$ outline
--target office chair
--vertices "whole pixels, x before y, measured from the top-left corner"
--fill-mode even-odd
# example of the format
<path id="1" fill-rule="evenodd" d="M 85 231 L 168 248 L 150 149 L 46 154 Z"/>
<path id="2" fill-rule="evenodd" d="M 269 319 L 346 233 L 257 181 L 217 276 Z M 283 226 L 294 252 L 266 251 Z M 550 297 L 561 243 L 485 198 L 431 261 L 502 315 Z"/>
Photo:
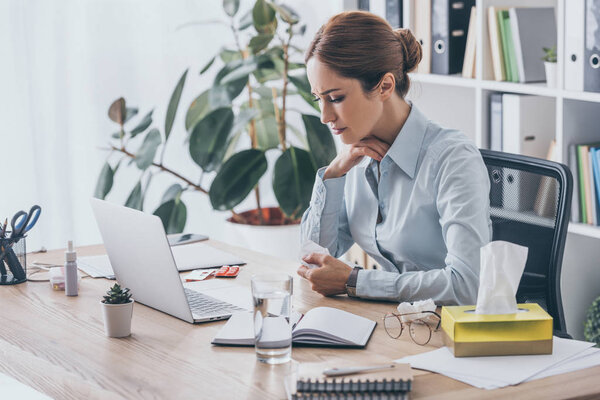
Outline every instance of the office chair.
<path id="1" fill-rule="evenodd" d="M 528 247 L 529 251 L 525 269 L 518 288 L 517 303 L 535 302 L 539 304 L 553 317 L 554 335 L 568 337 L 563 311 L 560 284 L 562 261 L 570 214 L 573 181 L 570 170 L 563 164 L 526 156 L 487 150 L 480 151 L 487 168 L 491 186 L 490 195 L 491 217 L 493 233 L 492 240 L 502 240 Z"/>

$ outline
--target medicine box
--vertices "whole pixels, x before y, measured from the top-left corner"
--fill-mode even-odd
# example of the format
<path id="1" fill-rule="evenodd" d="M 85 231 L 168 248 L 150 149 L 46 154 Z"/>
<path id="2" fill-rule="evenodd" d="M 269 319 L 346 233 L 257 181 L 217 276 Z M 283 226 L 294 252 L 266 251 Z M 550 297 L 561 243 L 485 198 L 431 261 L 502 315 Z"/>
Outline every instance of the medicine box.
<path id="1" fill-rule="evenodd" d="M 551 316 L 536 303 L 518 304 L 518 312 L 511 314 L 495 314 L 491 315 L 475 314 L 475 306 L 443 306 L 442 311 L 442 319 L 441 323 L 444 336 L 444 342 L 456 357 L 473 356 L 517 355 L 536 354 L 552 354 L 553 320 Z"/>

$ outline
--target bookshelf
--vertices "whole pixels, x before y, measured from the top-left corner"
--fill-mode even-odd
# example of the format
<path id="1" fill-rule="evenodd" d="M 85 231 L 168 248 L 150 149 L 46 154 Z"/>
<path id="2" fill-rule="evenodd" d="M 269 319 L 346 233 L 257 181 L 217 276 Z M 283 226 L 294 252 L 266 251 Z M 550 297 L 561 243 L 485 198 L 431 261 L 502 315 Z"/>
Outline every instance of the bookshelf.
<path id="1" fill-rule="evenodd" d="M 555 116 L 540 115 L 541 118 L 555 117 L 555 131 L 550 133 L 556 141 L 558 161 L 568 165 L 568 146 L 575 143 L 600 142 L 600 93 L 564 90 L 565 52 L 565 8 L 568 0 L 529 0 L 525 2 L 516 0 L 477 0 L 475 79 L 465 78 L 459 75 L 410 74 L 412 85 L 407 97 L 431 119 L 443 126 L 462 130 L 481 148 L 489 148 L 489 107 L 490 95 L 497 92 L 523 94 L 554 98 Z M 499 8 L 520 7 L 554 7 L 557 26 L 557 77 L 556 88 L 548 87 L 545 82 L 526 84 L 494 80 L 487 19 L 487 11 L 490 6 Z M 600 295 L 600 227 L 570 222 L 562 270 L 562 295 L 569 334 L 579 339 L 583 338 L 583 323 L 587 309 L 593 300 Z M 404 9 L 404 27 L 414 28 L 410 6 Z M 345 5 L 347 10 L 351 0 L 346 0 Z M 410 3 L 421 0 L 403 0 Z"/>

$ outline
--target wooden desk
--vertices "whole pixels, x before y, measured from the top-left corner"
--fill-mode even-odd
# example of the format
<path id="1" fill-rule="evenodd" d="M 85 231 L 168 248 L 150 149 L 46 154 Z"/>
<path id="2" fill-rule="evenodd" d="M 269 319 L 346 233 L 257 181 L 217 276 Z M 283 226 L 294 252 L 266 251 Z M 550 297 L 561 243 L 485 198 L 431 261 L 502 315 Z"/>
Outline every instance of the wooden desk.
<path id="1" fill-rule="evenodd" d="M 55 292 L 47 282 L 32 282 L 0 288 L 0 371 L 56 399 L 108 398 L 147 399 L 284 399 L 283 377 L 289 366 L 270 366 L 257 362 L 253 348 L 218 347 L 209 343 L 224 321 L 192 325 L 137 303 L 134 307 L 131 338 L 112 339 L 105 336 L 99 301 L 113 281 L 85 278 L 81 281 L 79 297 L 66 297 L 63 292 Z M 594 368 L 492 391 L 480 390 L 441 375 L 416 370 L 412 398 L 478 399 L 483 398 L 561 398 L 579 396 L 600 397 L 600 367 Z M 379 321 L 384 313 L 394 309 L 394 304 L 350 299 L 345 296 L 325 298 L 311 291 L 309 284 L 295 274 L 297 263 L 284 261 L 210 240 L 211 245 L 237 254 L 249 262 L 235 281 L 247 285 L 252 274 L 267 270 L 285 271 L 295 276 L 294 306 L 303 312 L 317 306 L 333 306 Z M 333 349 L 302 347 L 293 349 L 293 358 L 300 362 L 328 360 L 352 360 L 366 364 L 384 362 L 428 350 L 440 345 L 440 337 L 432 338 L 432 344 L 424 347 L 414 344 L 406 334 L 397 341 L 388 337 L 379 322 L 366 349 Z M 63 263 L 63 251 L 54 251 L 46 254 L 28 254 L 28 261 Z M 76 249 L 79 256 L 101 254 L 105 251 L 101 245 Z"/>

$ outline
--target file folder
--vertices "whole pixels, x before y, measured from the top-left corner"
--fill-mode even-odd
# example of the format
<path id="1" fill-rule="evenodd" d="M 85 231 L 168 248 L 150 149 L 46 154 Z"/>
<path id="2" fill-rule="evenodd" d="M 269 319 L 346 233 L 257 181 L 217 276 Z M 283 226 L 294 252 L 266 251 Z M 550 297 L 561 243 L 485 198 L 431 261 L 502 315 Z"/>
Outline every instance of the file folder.
<path id="1" fill-rule="evenodd" d="M 431 24 L 432 44 L 431 67 L 432 73 L 448 75 L 462 72 L 471 8 L 475 5 L 475 0 L 432 0 Z"/>
<path id="2" fill-rule="evenodd" d="M 416 72 L 426 74 L 431 72 L 431 55 L 432 51 L 431 46 L 431 0 L 415 0 L 414 5 L 415 26 L 414 27 L 415 36 L 421 45 L 422 49 L 422 58 Z"/>
<path id="3" fill-rule="evenodd" d="M 395 29 L 403 27 L 403 0 L 386 0 L 385 7 L 385 17 L 388 23 Z"/>
<path id="4" fill-rule="evenodd" d="M 598 36 L 598 32 L 600 21 L 600 7 L 598 7 L 598 1 L 594 0 L 586 0 L 585 21 L 585 40 L 584 63 L 584 91 L 600 92 L 600 39 Z"/>
<path id="5" fill-rule="evenodd" d="M 565 52 L 564 57 L 565 61 L 564 80 L 564 86 L 566 90 L 583 91 L 584 87 L 584 41 L 585 25 L 581 22 L 585 20 L 585 0 L 571 0 L 565 10 Z"/>

